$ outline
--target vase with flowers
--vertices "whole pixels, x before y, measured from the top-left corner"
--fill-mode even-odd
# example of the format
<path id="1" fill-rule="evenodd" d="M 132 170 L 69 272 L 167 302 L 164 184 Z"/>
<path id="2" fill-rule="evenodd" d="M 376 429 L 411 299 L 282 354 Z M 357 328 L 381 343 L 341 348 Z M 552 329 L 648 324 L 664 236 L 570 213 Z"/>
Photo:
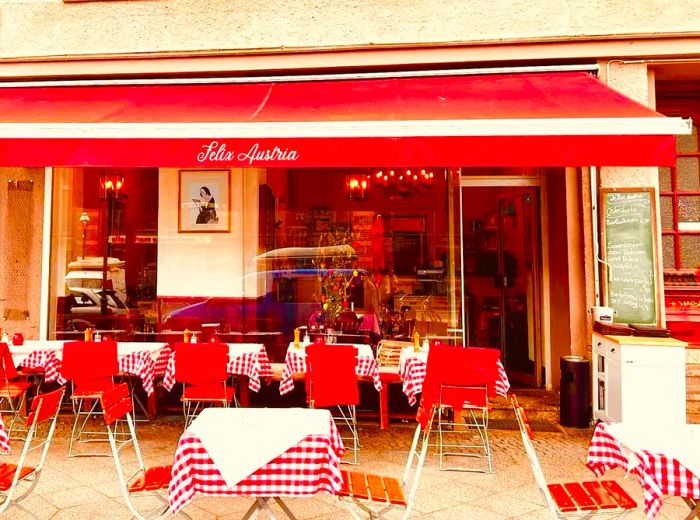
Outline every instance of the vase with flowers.
<path id="1" fill-rule="evenodd" d="M 319 240 L 318 254 L 313 262 L 318 271 L 318 281 L 320 285 L 317 301 L 320 306 L 320 319 L 326 330 L 335 328 L 335 323 L 342 312 L 349 308 L 349 289 L 354 280 L 358 276 L 358 272 L 353 266 L 356 260 L 356 254 L 350 243 L 350 235 L 348 231 L 335 230 L 323 233 Z"/>

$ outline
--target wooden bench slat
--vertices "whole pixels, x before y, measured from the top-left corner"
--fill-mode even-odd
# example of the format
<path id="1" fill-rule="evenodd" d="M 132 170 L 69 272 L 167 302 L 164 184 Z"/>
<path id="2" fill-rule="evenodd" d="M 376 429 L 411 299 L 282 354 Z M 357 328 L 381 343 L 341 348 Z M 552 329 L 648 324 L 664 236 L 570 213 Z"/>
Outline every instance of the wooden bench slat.
<path id="1" fill-rule="evenodd" d="M 350 487 L 349 474 L 347 470 L 341 470 L 342 481 L 342 485 L 341 489 L 338 494 L 341 496 L 349 496 L 352 492 Z"/>
<path id="2" fill-rule="evenodd" d="M 600 482 L 596 481 L 587 481 L 582 483 L 582 485 L 586 491 L 601 509 L 617 508 L 618 506 L 617 502 L 607 492 Z"/>
<path id="3" fill-rule="evenodd" d="M 373 474 L 366 474 L 366 480 L 369 488 L 369 492 L 372 500 L 379 502 L 387 502 L 388 498 L 384 486 L 383 480 L 380 476 Z"/>
<path id="4" fill-rule="evenodd" d="M 559 510 L 563 512 L 571 512 L 576 511 L 579 509 L 561 484 L 548 484 L 548 488 Z"/>
<path id="5" fill-rule="evenodd" d="M 601 482 L 602 485 L 613 499 L 618 503 L 621 508 L 628 509 L 632 509 L 637 507 L 637 505 L 633 498 L 628 495 L 627 492 L 615 481 L 607 480 Z"/>
<path id="6" fill-rule="evenodd" d="M 385 487 L 388 499 L 391 504 L 400 505 L 406 506 L 407 504 L 400 481 L 396 478 L 390 477 L 383 477 Z"/>
<path id="7" fill-rule="evenodd" d="M 354 496 L 363 499 L 369 499 L 369 493 L 367 483 L 364 474 L 359 472 L 349 472 L 350 479 L 352 492 L 352 496 Z"/>
<path id="8" fill-rule="evenodd" d="M 571 482 L 563 484 L 566 490 L 576 503 L 579 508 L 584 511 L 594 511 L 598 509 L 596 502 L 591 498 L 579 482 Z"/>

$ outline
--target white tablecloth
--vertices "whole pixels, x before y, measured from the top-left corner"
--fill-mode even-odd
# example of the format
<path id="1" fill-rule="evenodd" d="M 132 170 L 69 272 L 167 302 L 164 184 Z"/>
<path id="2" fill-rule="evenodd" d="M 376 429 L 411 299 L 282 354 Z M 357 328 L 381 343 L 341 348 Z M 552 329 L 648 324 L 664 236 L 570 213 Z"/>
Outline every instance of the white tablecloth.
<path id="1" fill-rule="evenodd" d="M 207 408 L 201 412 L 186 430 L 199 438 L 228 486 L 232 487 L 249 475 L 298 443 L 308 435 L 329 435 L 330 414 L 329 410 L 293 408 Z"/>

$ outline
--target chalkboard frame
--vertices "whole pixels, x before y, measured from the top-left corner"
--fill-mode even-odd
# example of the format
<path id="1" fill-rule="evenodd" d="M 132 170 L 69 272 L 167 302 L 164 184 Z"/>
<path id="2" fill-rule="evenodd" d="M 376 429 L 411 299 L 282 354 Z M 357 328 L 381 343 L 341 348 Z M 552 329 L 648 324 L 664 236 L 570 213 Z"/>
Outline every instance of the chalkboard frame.
<path id="1" fill-rule="evenodd" d="M 603 304 L 609 307 L 610 303 L 609 292 L 610 286 L 609 281 L 609 267 L 607 263 L 607 241 L 606 216 L 607 195 L 611 193 L 649 193 L 650 215 L 652 250 L 652 265 L 654 280 L 655 314 L 655 325 L 661 324 L 661 312 L 662 298 L 659 280 L 659 260 L 657 234 L 656 193 L 654 187 L 618 187 L 616 188 L 599 188 L 599 227 L 601 236 L 600 243 L 601 260 L 602 268 L 601 272 Z M 615 316 L 615 322 L 627 322 L 623 316 Z"/>

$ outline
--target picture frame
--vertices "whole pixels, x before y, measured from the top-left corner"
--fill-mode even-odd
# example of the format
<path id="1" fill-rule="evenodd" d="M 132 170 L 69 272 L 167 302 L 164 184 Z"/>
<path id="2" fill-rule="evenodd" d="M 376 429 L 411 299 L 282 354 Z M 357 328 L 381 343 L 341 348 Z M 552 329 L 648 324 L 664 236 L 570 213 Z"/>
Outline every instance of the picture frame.
<path id="1" fill-rule="evenodd" d="M 230 232 L 230 188 L 230 170 L 180 170 L 179 175 L 178 204 L 178 233 L 225 233 Z"/>

